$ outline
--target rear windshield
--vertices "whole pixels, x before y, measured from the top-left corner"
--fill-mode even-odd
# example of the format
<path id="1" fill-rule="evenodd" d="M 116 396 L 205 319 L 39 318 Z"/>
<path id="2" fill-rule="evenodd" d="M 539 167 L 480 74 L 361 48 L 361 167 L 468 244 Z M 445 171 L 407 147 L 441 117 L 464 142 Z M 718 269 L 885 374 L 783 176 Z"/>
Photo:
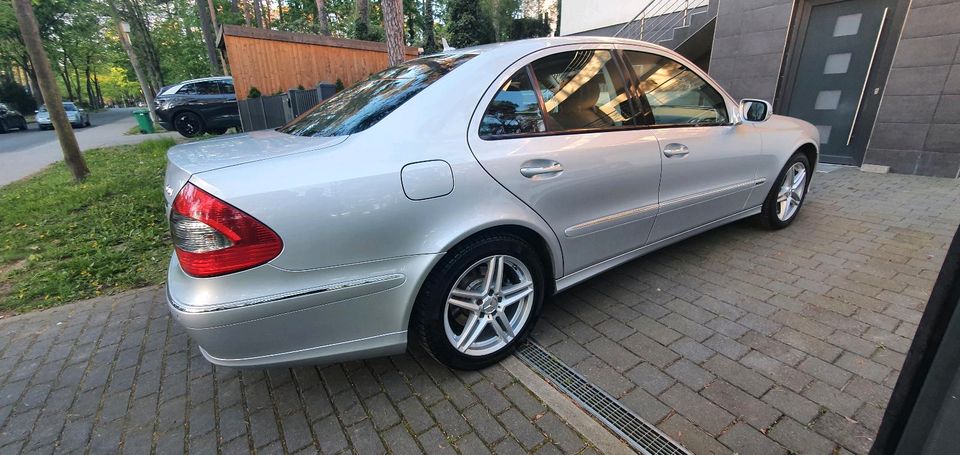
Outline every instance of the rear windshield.
<path id="1" fill-rule="evenodd" d="M 285 133 L 301 136 L 320 136 L 325 137 L 349 135 L 362 131 L 372 126 L 431 84 L 474 56 L 476 54 L 442 54 L 408 61 L 378 73 L 366 80 L 350 87 L 333 96 L 278 130 Z"/>

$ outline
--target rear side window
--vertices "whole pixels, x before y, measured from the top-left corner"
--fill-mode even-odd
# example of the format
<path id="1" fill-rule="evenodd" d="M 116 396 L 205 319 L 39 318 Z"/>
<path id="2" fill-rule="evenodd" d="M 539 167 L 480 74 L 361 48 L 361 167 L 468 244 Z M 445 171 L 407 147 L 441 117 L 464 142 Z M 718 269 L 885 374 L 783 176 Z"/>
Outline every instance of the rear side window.
<path id="1" fill-rule="evenodd" d="M 220 95 L 219 83 L 215 81 L 202 81 L 184 85 L 177 93 L 180 94 L 203 95 Z"/>
<path id="2" fill-rule="evenodd" d="M 235 92 L 233 83 L 230 81 L 225 80 L 221 81 L 217 81 L 220 87 L 221 94 L 234 94 Z"/>
<path id="3" fill-rule="evenodd" d="M 694 125 L 715 124 L 723 124 L 728 122 L 728 116 L 724 99 L 717 90 L 687 67 L 669 58 L 653 54 L 634 51 L 625 51 L 626 58 L 636 75 L 643 93 L 650 106 L 656 124 L 663 125 L 690 124 Z"/>
<path id="4" fill-rule="evenodd" d="M 482 119 L 479 131 L 480 137 L 484 137 L 545 132 L 545 127 L 537 96 L 526 67 L 524 67 L 514 74 L 500 89 L 486 110 Z"/>
<path id="5" fill-rule="evenodd" d="M 633 125 L 633 110 L 621 73 L 611 52 L 604 50 L 582 50 L 555 54 L 533 62 L 532 67 L 542 95 L 544 108 L 549 119 L 548 127 L 549 131 L 558 131 L 592 129 L 601 129 Z"/>
<path id="6" fill-rule="evenodd" d="M 376 74 L 364 81 L 350 87 L 318 105 L 277 131 L 299 136 L 340 136 L 353 134 L 371 127 L 414 96 L 445 75 L 472 58 L 474 54 L 441 54 L 407 61 Z"/>

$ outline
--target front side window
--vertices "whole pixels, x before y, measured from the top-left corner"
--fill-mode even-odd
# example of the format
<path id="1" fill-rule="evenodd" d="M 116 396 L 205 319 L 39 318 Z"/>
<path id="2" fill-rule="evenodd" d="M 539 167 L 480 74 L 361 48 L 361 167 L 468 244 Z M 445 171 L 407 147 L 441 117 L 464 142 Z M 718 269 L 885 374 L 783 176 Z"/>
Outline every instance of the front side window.
<path id="1" fill-rule="evenodd" d="M 677 62 L 666 57 L 648 53 L 626 50 L 625 54 L 628 63 L 636 74 L 641 90 L 649 103 L 656 124 L 663 125 L 689 124 L 694 125 L 725 124 L 729 120 L 724 99 L 719 92 L 690 69 Z"/>
<path id="2" fill-rule="evenodd" d="M 367 79 L 348 88 L 318 105 L 277 131 L 299 136 L 320 136 L 324 137 L 350 135 L 371 127 L 421 91 L 474 56 L 474 54 L 442 54 L 410 60 L 376 74 Z"/>
<path id="3" fill-rule="evenodd" d="M 598 129 L 634 125 L 633 109 L 620 72 L 611 52 L 604 50 L 584 50 L 558 53 L 535 61 L 532 67 L 542 95 L 544 107 L 548 117 L 547 128 L 551 131 L 562 131 L 588 129 Z"/>
<path id="4" fill-rule="evenodd" d="M 545 128 L 539 105 L 539 101 L 528 74 L 527 68 L 525 66 L 515 73 L 500 89 L 486 110 L 482 119 L 479 131 L 480 137 L 511 135 L 544 132 Z"/>

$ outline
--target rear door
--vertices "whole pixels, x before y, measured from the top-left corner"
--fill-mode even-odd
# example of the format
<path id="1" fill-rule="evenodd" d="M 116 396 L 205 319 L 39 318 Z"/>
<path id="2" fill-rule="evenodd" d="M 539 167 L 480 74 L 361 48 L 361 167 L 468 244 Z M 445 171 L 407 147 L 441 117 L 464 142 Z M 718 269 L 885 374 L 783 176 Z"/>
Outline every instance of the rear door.
<path id="1" fill-rule="evenodd" d="M 760 136 L 752 124 L 734 124 L 733 106 L 694 69 L 663 55 L 625 49 L 624 56 L 638 83 L 645 104 L 652 113 L 655 133 L 663 155 L 662 175 L 659 196 L 659 214 L 648 241 L 653 242 L 693 229 L 742 211 L 753 188 L 762 183 L 757 178 L 757 161 L 755 157 L 762 147 Z"/>
<path id="2" fill-rule="evenodd" d="M 656 216 L 660 175 L 660 155 L 656 137 L 649 131 L 637 127 L 636 114 L 638 107 L 627 93 L 623 72 L 613 49 L 600 46 L 564 46 L 539 52 L 519 62 L 504 72 L 480 102 L 468 135 L 471 149 L 485 169 L 498 181 L 537 212 L 551 226 L 563 247 L 564 271 L 568 274 L 641 246 L 645 243 Z"/>

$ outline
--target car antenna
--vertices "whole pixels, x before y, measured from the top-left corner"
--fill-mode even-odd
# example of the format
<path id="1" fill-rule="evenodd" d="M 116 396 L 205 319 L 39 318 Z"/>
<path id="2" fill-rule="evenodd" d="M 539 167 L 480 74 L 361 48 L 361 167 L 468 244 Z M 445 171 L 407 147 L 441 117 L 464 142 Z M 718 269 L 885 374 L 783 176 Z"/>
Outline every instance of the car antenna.
<path id="1" fill-rule="evenodd" d="M 450 46 L 447 41 L 446 38 L 442 38 L 441 40 L 443 48 L 444 49 L 441 50 L 446 51 L 454 50 L 455 48 Z"/>

